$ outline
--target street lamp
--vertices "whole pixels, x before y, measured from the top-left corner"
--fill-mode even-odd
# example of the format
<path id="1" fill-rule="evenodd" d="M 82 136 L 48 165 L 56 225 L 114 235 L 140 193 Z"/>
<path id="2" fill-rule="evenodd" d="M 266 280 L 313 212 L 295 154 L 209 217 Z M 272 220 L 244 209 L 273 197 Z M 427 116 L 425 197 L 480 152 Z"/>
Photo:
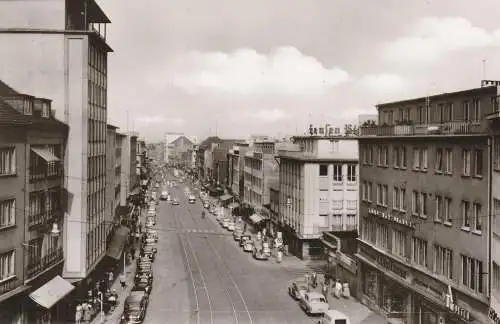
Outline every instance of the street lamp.
<path id="1" fill-rule="evenodd" d="M 98 291 L 98 294 L 100 302 L 100 312 L 101 324 L 105 323 L 104 322 L 104 318 L 103 303 L 103 293 L 100 291 Z"/>

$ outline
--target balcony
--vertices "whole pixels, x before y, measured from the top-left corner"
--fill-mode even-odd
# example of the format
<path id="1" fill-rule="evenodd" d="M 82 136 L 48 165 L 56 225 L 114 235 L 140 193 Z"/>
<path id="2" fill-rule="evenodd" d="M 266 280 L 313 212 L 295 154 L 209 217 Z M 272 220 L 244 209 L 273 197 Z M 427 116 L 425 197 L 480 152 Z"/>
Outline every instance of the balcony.
<path id="1" fill-rule="evenodd" d="M 19 279 L 18 281 L 16 276 L 11 276 L 13 277 L 7 278 L 1 281 L 0 284 L 0 295 L 2 295 L 10 291 L 11 291 L 20 286 Z"/>
<path id="2" fill-rule="evenodd" d="M 55 218 L 56 214 L 55 211 L 42 211 L 42 212 L 34 214 L 30 214 L 28 218 L 29 223 L 29 227 L 31 227 L 47 223 L 51 219 Z"/>
<path id="3" fill-rule="evenodd" d="M 488 124 L 484 121 L 475 122 L 467 121 L 450 121 L 450 122 L 407 125 L 391 125 L 369 126 L 360 128 L 360 136 L 382 136 L 386 137 L 393 136 L 397 137 L 406 136 L 439 136 L 462 135 L 478 135 L 485 134 L 488 128 Z"/>
<path id="4" fill-rule="evenodd" d="M 42 171 L 30 170 L 29 175 L 29 179 L 30 183 L 38 182 L 38 181 L 54 179 L 54 178 L 61 177 L 63 173 L 63 168 L 58 166 L 54 168 L 50 168 L 50 170 Z"/>
<path id="5" fill-rule="evenodd" d="M 347 231 L 356 231 L 357 229 L 357 224 L 334 224 L 330 226 L 332 228 L 330 229 L 329 227 L 328 231 L 330 230 L 334 232 Z"/>
<path id="6" fill-rule="evenodd" d="M 47 269 L 59 263 L 64 260 L 63 250 L 61 247 L 50 252 L 44 256 L 36 260 L 30 260 L 27 267 L 27 277 L 32 278 L 40 274 Z"/>

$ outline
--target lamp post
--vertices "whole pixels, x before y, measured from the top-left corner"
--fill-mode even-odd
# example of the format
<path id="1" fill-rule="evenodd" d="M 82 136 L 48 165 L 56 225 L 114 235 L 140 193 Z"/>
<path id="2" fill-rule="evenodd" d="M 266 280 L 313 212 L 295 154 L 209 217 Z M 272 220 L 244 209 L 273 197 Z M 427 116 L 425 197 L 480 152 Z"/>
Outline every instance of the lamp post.
<path id="1" fill-rule="evenodd" d="M 105 323 L 104 322 L 104 318 L 103 305 L 103 295 L 101 291 L 98 291 L 98 294 L 100 302 L 100 314 L 101 324 Z"/>

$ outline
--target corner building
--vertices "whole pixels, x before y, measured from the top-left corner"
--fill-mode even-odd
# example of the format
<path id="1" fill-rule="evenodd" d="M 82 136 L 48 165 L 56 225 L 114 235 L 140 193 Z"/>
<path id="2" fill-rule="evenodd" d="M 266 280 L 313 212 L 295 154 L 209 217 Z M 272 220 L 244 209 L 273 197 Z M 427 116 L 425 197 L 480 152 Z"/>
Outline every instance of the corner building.
<path id="1" fill-rule="evenodd" d="M 112 50 L 106 42 L 106 24 L 111 22 L 94 0 L 55 0 L 46 2 L 32 1 L 0 1 L 0 44 L 9 44 L 0 53 L 0 78 L 13 87 L 21 92 L 52 99 L 52 106 L 55 111 L 55 116 L 70 127 L 64 159 L 67 213 L 65 213 L 63 246 L 65 259 L 63 277 L 80 286 L 84 286 L 93 280 L 84 280 L 96 273 L 95 269 L 105 255 L 106 243 L 105 220 L 107 87 L 107 56 Z M 73 317 L 74 309 L 71 305 L 68 309 L 69 316 Z M 69 300 L 78 300 L 70 296 Z"/>
<path id="2" fill-rule="evenodd" d="M 360 185 L 361 191 L 360 214 L 360 236 L 357 256 L 360 266 L 358 282 L 362 301 L 387 316 L 390 323 L 442 323 L 488 323 L 489 289 L 489 221 L 491 213 L 490 199 L 491 169 L 491 138 L 487 116 L 495 110 L 499 89 L 495 86 L 486 85 L 480 88 L 378 105 L 378 126 L 362 127 L 359 140 L 360 152 Z"/>

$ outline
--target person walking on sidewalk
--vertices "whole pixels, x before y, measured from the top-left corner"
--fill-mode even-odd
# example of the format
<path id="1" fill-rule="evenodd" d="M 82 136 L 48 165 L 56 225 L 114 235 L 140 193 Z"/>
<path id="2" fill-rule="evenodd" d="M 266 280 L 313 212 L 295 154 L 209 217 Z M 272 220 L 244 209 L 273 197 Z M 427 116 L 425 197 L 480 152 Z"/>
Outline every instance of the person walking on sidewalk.
<path id="1" fill-rule="evenodd" d="M 124 273 L 122 272 L 119 277 L 120 283 L 123 289 L 125 289 L 126 285 L 126 277 Z"/>

